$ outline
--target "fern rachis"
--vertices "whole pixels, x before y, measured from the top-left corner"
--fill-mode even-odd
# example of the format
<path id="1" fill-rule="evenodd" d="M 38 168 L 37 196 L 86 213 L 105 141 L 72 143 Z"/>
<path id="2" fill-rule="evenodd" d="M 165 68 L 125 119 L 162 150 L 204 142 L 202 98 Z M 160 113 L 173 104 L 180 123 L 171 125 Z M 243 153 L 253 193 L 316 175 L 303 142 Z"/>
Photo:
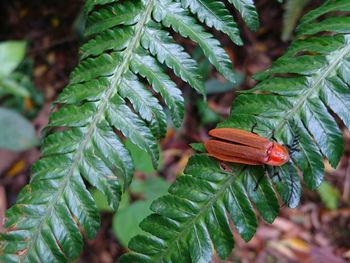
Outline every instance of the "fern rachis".
<path id="1" fill-rule="evenodd" d="M 6 232 L 0 235 L 1 243 L 0 260 L 11 262 L 65 262 L 74 260 L 78 257 L 83 244 L 82 232 L 85 232 L 88 238 L 92 238 L 98 230 L 99 222 L 98 210 L 87 188 L 88 183 L 106 195 L 109 205 L 117 210 L 121 195 L 131 182 L 134 168 L 130 154 L 123 144 L 124 136 L 150 155 L 154 166 L 157 166 L 159 154 L 157 139 L 163 137 L 166 131 L 167 118 L 162 106 L 141 81 L 145 79 L 160 96 L 168 108 L 175 126 L 180 126 L 184 113 L 184 100 L 180 91 L 165 71 L 161 64 L 172 69 L 177 76 L 201 93 L 204 94 L 204 85 L 199 73 L 197 63 L 172 37 L 163 26 L 170 27 L 199 44 L 217 69 L 234 83 L 236 76 L 232 71 L 230 59 L 220 44 L 193 16 L 197 15 L 202 17 L 201 21 L 226 33 L 232 30 L 231 38 L 239 44 L 238 30 L 232 17 L 223 5 L 216 1 L 206 5 L 203 13 L 197 9 L 191 12 L 184 0 L 180 3 L 167 0 L 142 0 L 133 1 L 99 0 L 93 1 L 89 0 L 86 5 L 87 25 L 85 33 L 91 38 L 81 49 L 81 61 L 71 75 L 69 84 L 59 96 L 56 102 L 60 107 L 50 115 L 48 135 L 43 141 L 41 159 L 33 165 L 32 175 L 29 185 L 24 188 L 18 198 L 17 203 L 7 211 Z M 210 11 L 225 14 L 225 19 L 220 21 L 220 16 L 210 15 Z M 191 5 L 195 6 L 210 2 L 193 0 Z M 247 15 L 252 17 L 256 16 L 255 10 L 251 9 Z M 257 27 L 257 19 L 253 18 L 253 24 Z M 117 136 L 115 130 L 119 131 L 122 136 Z M 234 3 L 239 6 L 245 3 Z"/>
<path id="2" fill-rule="evenodd" d="M 350 10 L 350 2 L 345 0 L 330 0 L 303 17 L 297 31 L 298 39 L 294 41 L 285 54 L 272 65 L 270 69 L 255 76 L 261 82 L 253 89 L 241 92 L 234 102 L 229 119 L 217 126 L 221 128 L 234 128 L 249 131 L 253 125 L 257 124 L 256 133 L 269 138 L 274 134 L 279 143 L 290 144 L 295 136 L 301 137 L 296 146 L 301 150 L 292 156 L 292 161 L 280 168 L 281 181 L 276 178 L 269 178 L 265 176 L 256 189 L 257 181 L 264 172 L 262 168 L 248 166 L 228 165 L 224 170 L 218 162 L 203 154 L 192 156 L 184 172 L 169 189 L 169 194 L 154 201 L 151 208 L 154 213 L 143 221 L 140 226 L 148 234 L 135 236 L 128 245 L 132 252 L 122 256 L 122 262 L 211 262 L 214 248 L 221 259 L 226 259 L 233 247 L 233 238 L 228 221 L 232 220 L 236 229 L 244 240 L 248 240 L 254 235 L 257 226 L 256 209 L 265 221 L 271 223 L 279 213 L 280 208 L 278 197 L 290 208 L 298 205 L 301 193 L 301 184 L 298 171 L 302 172 L 305 185 L 311 189 L 317 188 L 323 180 L 324 172 L 323 158 L 327 158 L 332 166 L 336 168 L 343 150 L 342 134 L 332 114 L 336 114 L 350 130 L 350 92 L 349 88 L 350 80 L 350 50 L 348 14 Z M 162 233 L 165 229 L 169 233 L 173 233 L 172 239 Z M 333 36 L 320 36 L 324 31 Z"/>

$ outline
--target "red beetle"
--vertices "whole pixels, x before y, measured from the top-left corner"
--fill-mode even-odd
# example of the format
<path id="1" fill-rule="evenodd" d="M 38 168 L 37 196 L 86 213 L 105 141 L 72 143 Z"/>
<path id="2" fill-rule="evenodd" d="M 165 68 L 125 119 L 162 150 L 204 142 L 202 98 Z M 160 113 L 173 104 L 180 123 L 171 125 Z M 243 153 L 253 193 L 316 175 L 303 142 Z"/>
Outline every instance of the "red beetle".
<path id="1" fill-rule="evenodd" d="M 260 165 L 281 166 L 289 161 L 290 157 L 287 149 L 283 146 L 251 132 L 233 128 L 217 128 L 210 131 L 208 134 L 215 138 L 205 141 L 205 146 L 210 156 L 222 161 L 252 165 Z"/>

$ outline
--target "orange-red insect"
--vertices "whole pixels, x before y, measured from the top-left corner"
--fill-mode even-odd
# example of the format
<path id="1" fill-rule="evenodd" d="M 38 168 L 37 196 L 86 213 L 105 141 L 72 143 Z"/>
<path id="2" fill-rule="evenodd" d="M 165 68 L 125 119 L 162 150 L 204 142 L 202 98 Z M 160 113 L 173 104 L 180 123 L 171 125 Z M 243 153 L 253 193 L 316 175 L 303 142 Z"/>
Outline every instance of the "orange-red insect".
<path id="1" fill-rule="evenodd" d="M 263 165 L 280 166 L 288 162 L 290 158 L 287 149 L 283 146 L 275 142 L 269 141 L 268 139 L 253 133 L 238 129 L 230 128 L 218 128 L 210 131 L 208 134 L 215 138 L 205 141 L 205 146 L 210 156 L 211 156 L 222 161 L 253 165 Z"/>

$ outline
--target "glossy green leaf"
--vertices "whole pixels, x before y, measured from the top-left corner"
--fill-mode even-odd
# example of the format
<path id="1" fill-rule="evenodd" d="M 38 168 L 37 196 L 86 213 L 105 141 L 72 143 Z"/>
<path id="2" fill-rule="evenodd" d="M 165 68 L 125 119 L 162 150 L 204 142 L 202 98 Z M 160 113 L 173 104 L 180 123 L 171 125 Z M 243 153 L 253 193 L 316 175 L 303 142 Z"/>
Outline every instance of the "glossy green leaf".
<path id="1" fill-rule="evenodd" d="M 187 82 L 199 92 L 204 95 L 204 84 L 198 72 L 197 63 L 184 51 L 183 47 L 175 43 L 167 32 L 162 30 L 157 24 L 153 23 L 148 27 L 146 28 L 145 33 L 142 40 L 142 43 L 145 48 L 149 49 L 152 54 L 155 55 L 160 62 L 165 64 L 174 70 L 175 74 Z"/>
<path id="2" fill-rule="evenodd" d="M 229 0 L 230 4 L 231 2 L 239 12 L 241 15 L 243 19 L 251 29 L 256 31 L 258 29 L 259 25 L 259 20 L 258 15 L 255 8 L 253 0 Z"/>
<path id="3" fill-rule="evenodd" d="M 121 197 L 132 181 L 136 159 L 131 148 L 139 148 L 150 158 L 152 169 L 158 168 L 159 162 L 158 140 L 165 135 L 167 128 L 167 117 L 162 102 L 167 106 L 175 126 L 180 127 L 184 114 L 184 98 L 166 68 L 172 70 L 178 77 L 200 93 L 205 94 L 204 84 L 199 72 L 197 63 L 163 26 L 170 22 L 172 27 L 186 33 L 182 34 L 200 45 L 209 59 L 223 75 L 233 83 L 237 80 L 228 55 L 211 33 L 205 32 L 204 26 L 197 23 L 196 15 L 202 16 L 203 12 L 183 8 L 180 3 L 172 2 L 168 7 L 166 0 L 87 0 L 84 12 L 87 20 L 85 34 L 88 38 L 87 42 L 81 47 L 79 64 L 71 73 L 69 84 L 59 96 L 55 102 L 46 132 L 47 136 L 43 139 L 41 159 L 34 164 L 30 182 L 22 191 L 15 205 L 6 214 L 5 232 L 0 235 L 0 262 L 75 262 L 82 249 L 83 237 L 93 238 L 99 227 L 99 210 L 88 188 L 95 188 L 107 198 L 103 206 L 116 210 L 120 204 Z M 207 2 L 209 7 L 204 10 L 203 22 L 227 34 L 239 44 L 238 29 L 223 4 Z M 13 56 L 13 60 L 2 58 L 12 63 L 6 72 L 11 72 L 21 60 L 21 51 Z M 162 14 L 168 14 L 170 18 L 158 17 Z M 125 139 L 133 146 L 125 147 Z M 177 9 L 178 15 L 172 11 L 173 6 Z M 215 12 L 214 16 L 210 15 L 210 11 Z M 178 17 L 184 18 L 176 21 Z"/>
<path id="4" fill-rule="evenodd" d="M 211 239 L 220 257 L 225 258 L 230 254 L 234 243 L 229 224 L 229 218 L 233 220 L 238 231 L 244 240 L 249 240 L 256 230 L 257 222 L 252 205 L 248 198 L 248 192 L 256 183 L 245 181 L 246 176 L 241 171 L 237 170 L 230 172 L 223 170 L 217 162 L 204 155 L 198 155 L 191 158 L 183 176 L 179 177 L 176 182 L 169 190 L 170 194 L 154 201 L 150 209 L 155 213 L 143 221 L 140 226 L 152 236 L 136 236 L 129 245 L 135 252 L 122 257 L 121 262 L 133 262 L 138 260 L 140 253 L 146 262 L 156 261 L 181 262 L 210 262 L 212 255 Z M 279 209 L 276 197 L 275 199 L 276 205 L 274 209 Z M 271 186 L 266 185 L 271 191 Z"/>
<path id="5" fill-rule="evenodd" d="M 233 83 L 237 83 L 237 75 L 233 71 L 231 61 L 225 50 L 221 46 L 218 40 L 215 39 L 212 34 L 205 32 L 203 27 L 197 23 L 195 19 L 189 15 L 188 11 L 181 6 L 180 3 L 173 2 L 170 0 L 159 0 L 159 4 L 155 8 L 154 16 L 157 21 L 161 21 L 166 27 L 170 27 L 180 34 L 184 37 L 188 37 L 199 45 L 209 60 L 224 77 Z"/>
<path id="6" fill-rule="evenodd" d="M 182 0 L 181 2 L 184 7 L 189 9 L 194 13 L 196 13 L 200 21 L 205 23 L 208 27 L 213 27 L 229 35 L 232 41 L 241 46 L 243 43 L 239 35 L 239 31 L 236 24 L 233 19 L 229 11 L 225 7 L 225 6 L 222 2 L 214 0 L 215 1 L 209 0 Z"/>
<path id="7" fill-rule="evenodd" d="M 318 188 L 323 180 L 324 172 L 323 158 L 327 158 L 333 167 L 337 166 L 343 151 L 343 142 L 341 130 L 336 123 L 336 114 L 350 130 L 349 120 L 350 112 L 349 102 L 350 66 L 350 36 L 347 31 L 348 23 L 348 13 L 339 11 L 350 11 L 349 1 L 335 0 L 327 1 L 323 5 L 307 14 L 298 28 L 298 39 L 292 43 L 290 49 L 267 70 L 255 76 L 261 82 L 251 90 L 240 92 L 233 103 L 230 117 L 217 127 L 230 127 L 250 131 L 255 126 L 254 132 L 289 147 L 296 148 L 290 152 L 290 161 L 281 167 L 254 167 L 246 165 L 223 164 L 205 155 L 196 155 L 191 158 L 184 172 L 170 188 L 169 194 L 157 199 L 151 206 L 153 213 L 141 222 L 140 226 L 148 234 L 135 236 L 129 243 L 130 252 L 122 257 L 121 262 L 211 262 L 214 252 L 223 259 L 227 258 L 233 248 L 234 242 L 229 223 L 231 221 L 242 238 L 247 241 L 255 234 L 258 223 L 256 216 L 257 212 L 267 223 L 272 223 L 279 213 L 281 202 L 288 207 L 294 208 L 299 204 L 301 196 L 301 179 L 311 189 Z M 177 4 L 169 4 L 168 8 L 172 13 L 156 13 L 166 26 L 172 26 L 176 32 L 186 35 L 183 15 L 185 11 L 180 9 Z M 318 34 L 323 31 L 333 31 L 334 36 L 322 36 Z M 174 15 L 183 22 L 180 27 L 171 25 L 175 22 Z M 248 3 L 252 1 L 233 1 L 229 2 Z M 196 145 L 195 149 L 203 149 Z"/>

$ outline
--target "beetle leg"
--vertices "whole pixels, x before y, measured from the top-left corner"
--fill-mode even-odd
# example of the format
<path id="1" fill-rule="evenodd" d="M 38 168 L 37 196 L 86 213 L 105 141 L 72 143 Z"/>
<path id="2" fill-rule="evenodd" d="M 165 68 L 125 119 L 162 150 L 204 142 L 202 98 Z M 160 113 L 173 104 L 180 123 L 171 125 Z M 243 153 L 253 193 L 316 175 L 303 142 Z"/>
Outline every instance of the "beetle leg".
<path id="1" fill-rule="evenodd" d="M 257 126 L 257 122 L 255 122 L 251 129 L 251 133 L 258 135 L 255 131 L 254 133 L 254 130 Z"/>
<path id="2" fill-rule="evenodd" d="M 256 192 L 259 185 L 263 178 L 264 178 L 265 174 L 264 174 L 259 177 L 257 182 L 253 190 L 255 191 L 253 192 Z"/>
<path id="3" fill-rule="evenodd" d="M 278 179 L 280 183 L 282 181 L 282 179 L 278 170 L 278 167 L 274 166 L 272 166 L 272 170 L 273 174 L 272 173 L 271 179 L 275 178 L 276 176 Z"/>
<path id="4" fill-rule="evenodd" d="M 291 145 L 284 145 L 287 147 L 290 154 L 291 155 L 292 155 L 296 152 L 300 152 L 300 150 L 298 146 L 300 138 L 299 134 L 296 134 L 294 137 Z"/>
<path id="5" fill-rule="evenodd" d="M 273 128 L 272 133 L 271 139 L 276 142 L 278 142 L 275 136 L 275 128 L 274 130 Z"/>
<path id="6" fill-rule="evenodd" d="M 267 172 L 268 174 L 267 165 L 264 165 L 264 172 L 258 179 L 256 184 L 254 188 L 254 192 L 256 192 L 258 187 L 260 183 L 264 177 Z"/>

